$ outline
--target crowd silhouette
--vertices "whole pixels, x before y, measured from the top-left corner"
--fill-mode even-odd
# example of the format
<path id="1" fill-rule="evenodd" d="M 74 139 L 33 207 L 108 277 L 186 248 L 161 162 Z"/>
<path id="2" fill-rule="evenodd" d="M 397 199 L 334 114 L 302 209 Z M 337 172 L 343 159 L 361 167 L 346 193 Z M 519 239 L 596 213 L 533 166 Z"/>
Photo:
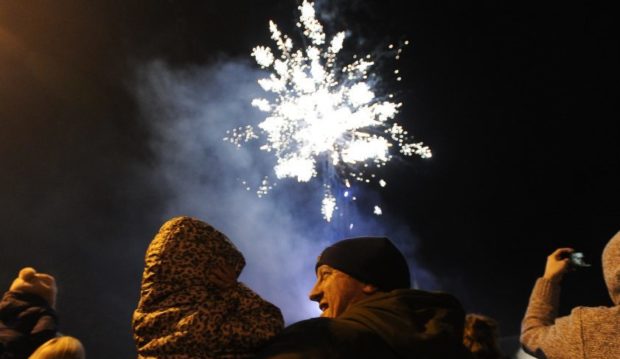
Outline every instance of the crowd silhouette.
<path id="1" fill-rule="evenodd" d="M 320 255 L 316 265 L 317 283 L 310 293 L 310 299 L 317 301 L 323 313 L 322 317 L 299 322 L 285 328 L 280 309 L 237 280 L 245 264 L 243 256 L 230 239 L 207 223 L 190 217 L 176 217 L 164 223 L 147 249 L 139 300 L 131 321 L 138 357 L 146 359 L 233 358 L 446 358 L 503 359 L 511 358 L 500 350 L 497 320 L 480 313 L 465 313 L 459 301 L 449 294 L 420 291 L 409 288 L 409 273 L 404 258 L 388 238 L 380 237 L 361 237 L 342 240 L 327 248 Z M 615 359 L 620 356 L 620 231 L 607 244 L 602 254 L 602 268 L 613 306 L 576 307 L 567 316 L 558 316 L 561 283 L 565 273 L 579 266 L 589 265 L 571 248 L 559 248 L 548 256 L 544 272 L 534 285 L 522 323 L 520 342 L 522 350 L 518 357 Z M 86 359 L 86 351 L 78 338 L 59 332 L 56 309 L 56 278 L 26 266 L 20 270 L 0 301 L 0 359 Z"/>

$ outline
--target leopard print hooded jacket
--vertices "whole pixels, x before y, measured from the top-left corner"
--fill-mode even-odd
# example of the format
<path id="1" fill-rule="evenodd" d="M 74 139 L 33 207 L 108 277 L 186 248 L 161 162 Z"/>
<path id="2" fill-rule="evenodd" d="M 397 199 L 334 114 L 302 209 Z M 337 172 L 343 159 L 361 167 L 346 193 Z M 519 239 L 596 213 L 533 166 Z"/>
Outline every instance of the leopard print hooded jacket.
<path id="1" fill-rule="evenodd" d="M 226 236 L 206 223 L 189 217 L 178 217 L 165 222 L 147 249 L 139 302 L 131 321 L 139 358 L 148 359 L 233 358 L 249 358 L 263 343 L 283 329 L 283 319 L 279 309 L 259 296 L 243 284 L 238 282 L 228 289 L 221 289 L 209 281 L 208 274 L 216 266 L 226 266 L 239 276 L 245 264 L 243 256 Z"/>

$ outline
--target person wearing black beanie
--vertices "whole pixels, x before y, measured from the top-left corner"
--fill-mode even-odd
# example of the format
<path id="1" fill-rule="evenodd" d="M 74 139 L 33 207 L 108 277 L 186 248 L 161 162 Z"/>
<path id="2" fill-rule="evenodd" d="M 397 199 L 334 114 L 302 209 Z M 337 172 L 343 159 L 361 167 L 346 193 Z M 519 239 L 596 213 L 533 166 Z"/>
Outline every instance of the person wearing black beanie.
<path id="1" fill-rule="evenodd" d="M 410 287 L 410 275 L 407 263 L 403 255 L 387 237 L 357 237 L 340 241 L 326 248 L 318 258 L 315 268 L 317 276 L 317 281 L 309 296 L 311 300 L 319 302 L 323 317 L 336 318 L 351 305 L 360 300 L 378 291 L 387 292 L 397 289 L 406 289 Z"/>
<path id="2" fill-rule="evenodd" d="M 340 241 L 326 248 L 319 257 L 315 267 L 315 272 L 322 265 L 328 265 L 345 273 L 362 282 L 374 285 L 384 291 L 388 291 L 410 287 L 410 275 L 407 263 L 403 255 L 387 237 L 356 237 Z"/>
<path id="3" fill-rule="evenodd" d="M 324 249 L 318 258 L 315 269 L 317 279 L 309 295 L 310 299 L 319 303 L 321 318 L 308 319 L 291 325 L 271 340 L 258 354 L 257 359 L 394 358 L 472 358 L 462 342 L 465 313 L 458 299 L 448 294 L 410 289 L 410 274 L 405 257 L 388 238 L 367 236 L 344 239 Z"/>

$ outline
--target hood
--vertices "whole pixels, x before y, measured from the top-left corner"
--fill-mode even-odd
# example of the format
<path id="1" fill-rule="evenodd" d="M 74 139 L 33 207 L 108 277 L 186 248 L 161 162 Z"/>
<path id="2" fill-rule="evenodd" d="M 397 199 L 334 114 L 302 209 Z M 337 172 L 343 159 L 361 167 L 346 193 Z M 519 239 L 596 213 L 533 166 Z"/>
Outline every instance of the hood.
<path id="1" fill-rule="evenodd" d="M 12 283 L 9 290 L 17 292 L 34 294 L 44 298 L 51 307 L 55 307 L 57 292 L 57 286 L 54 277 L 48 274 L 39 273 L 33 268 L 27 267 L 20 270 L 17 278 Z"/>
<path id="2" fill-rule="evenodd" d="M 620 305 L 620 231 L 607 243 L 602 255 L 602 264 L 604 277 L 611 299 L 615 305 Z"/>
<path id="3" fill-rule="evenodd" d="M 150 307 L 167 306 L 164 301 L 172 294 L 192 288 L 192 296 L 200 295 L 209 288 L 207 275 L 215 266 L 226 266 L 233 269 L 238 277 L 245 265 L 245 261 L 242 255 L 228 238 L 222 233 L 203 221 L 188 217 L 175 217 L 164 223 L 148 247 L 145 258 L 145 267 L 142 281 L 140 306 L 143 310 Z"/>
<path id="4" fill-rule="evenodd" d="M 187 217 L 178 217 L 165 222 L 149 246 L 146 253 L 140 300 L 132 318 L 132 327 L 139 357 L 192 358 L 230 357 L 239 358 L 250 357 L 254 349 L 282 329 L 283 321 L 279 309 L 259 296 L 240 282 L 225 289 L 220 288 L 208 279 L 212 270 L 217 267 L 226 267 L 234 272 L 238 277 L 245 264 L 243 256 L 226 236 L 205 222 Z"/>
<path id="5" fill-rule="evenodd" d="M 381 337 L 399 356 L 404 358 L 417 357 L 425 357 L 423 353 L 436 352 L 438 347 L 445 351 L 446 355 L 441 357 L 458 357 L 463 349 L 462 342 L 464 319 L 464 311 L 457 299 L 450 295 L 443 293 L 436 293 L 407 289 L 400 289 L 385 293 L 378 293 L 366 299 L 356 303 L 336 320 L 350 321 L 363 325 Z"/>

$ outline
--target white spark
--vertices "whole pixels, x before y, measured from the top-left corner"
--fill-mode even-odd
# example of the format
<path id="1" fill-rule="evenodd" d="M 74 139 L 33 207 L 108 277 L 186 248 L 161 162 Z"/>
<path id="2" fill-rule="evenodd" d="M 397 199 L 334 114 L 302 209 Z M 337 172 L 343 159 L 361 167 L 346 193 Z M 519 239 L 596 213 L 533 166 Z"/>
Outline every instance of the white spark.
<path id="1" fill-rule="evenodd" d="M 259 65 L 263 67 L 268 67 L 273 63 L 274 59 L 274 57 L 272 53 L 270 48 L 261 46 L 258 46 L 253 49 L 252 55 L 256 60 Z"/>
<path id="2" fill-rule="evenodd" d="M 365 105 L 371 102 L 374 97 L 374 93 L 370 89 L 369 84 L 361 82 L 356 84 L 352 85 L 348 92 L 349 101 L 353 106 L 358 107 Z"/>
<path id="3" fill-rule="evenodd" d="M 346 148 L 343 149 L 342 154 L 342 158 L 344 162 L 353 164 L 364 161 L 368 159 L 375 159 L 384 162 L 388 160 L 388 149 L 390 145 L 386 138 L 374 136 L 351 141 Z"/>
<path id="4" fill-rule="evenodd" d="M 373 83 L 368 80 L 371 70 L 375 64 L 371 55 L 353 56 L 354 62 L 342 66 L 335 62 L 344 45 L 345 31 L 338 32 L 331 40 L 326 39 L 322 24 L 317 20 L 313 2 L 304 0 L 300 8 L 299 25 L 308 44 L 305 48 L 296 48 L 290 37 L 282 33 L 273 21 L 268 22 L 271 38 L 275 43 L 275 49 L 264 46 L 256 46 L 251 53 L 258 65 L 270 71 L 268 76 L 257 81 L 263 90 L 274 95 L 271 101 L 264 98 L 253 99 L 251 105 L 268 114 L 257 127 L 266 141 L 259 148 L 273 153 L 277 160 L 274 170 L 278 179 L 293 178 L 305 183 L 320 174 L 318 168 L 333 167 L 345 187 L 351 187 L 346 176 L 367 184 L 375 176 L 372 172 L 361 173 L 356 168 L 365 167 L 370 163 L 379 169 L 393 157 L 389 150 L 395 147 L 405 156 L 418 155 L 425 158 L 431 157 L 431 150 L 421 143 L 412 142 L 401 126 L 393 121 L 402 105 L 388 100 L 394 96 L 378 93 L 373 87 L 379 77 L 372 75 Z M 234 131 L 224 139 L 238 145 L 258 137 L 249 127 Z M 325 220 L 329 221 L 337 207 L 336 199 L 328 187 L 321 208 Z M 271 188 L 266 182 L 258 190 L 259 195 L 267 194 L 262 190 Z M 381 180 L 380 185 L 385 187 L 385 181 Z M 375 213 L 382 211 L 375 207 Z"/>
<path id="5" fill-rule="evenodd" d="M 327 193 L 323 199 L 322 201 L 322 205 L 321 212 L 323 216 L 326 221 L 330 222 L 334 211 L 336 207 L 336 199 L 329 193 Z"/>
<path id="6" fill-rule="evenodd" d="M 345 33 L 343 32 L 339 32 L 339 33 L 335 35 L 330 44 L 329 52 L 335 54 L 339 52 L 342 48 L 343 46 L 343 42 L 345 37 Z"/>
<path id="7" fill-rule="evenodd" d="M 269 101 L 265 99 L 261 99 L 257 98 L 252 100 L 252 106 L 259 108 L 259 110 L 263 111 L 264 112 L 270 112 L 271 108 Z"/>
<path id="8" fill-rule="evenodd" d="M 247 142 L 253 139 L 257 139 L 258 137 L 254 132 L 252 126 L 247 125 L 249 126 L 241 127 L 226 132 L 231 135 L 223 138 L 224 141 L 228 141 L 240 147 L 241 143 Z"/>
<path id="9" fill-rule="evenodd" d="M 273 188 L 271 184 L 270 185 L 269 180 L 267 176 L 265 176 L 262 181 L 256 192 L 257 196 L 260 198 L 267 195 L 272 189 Z"/>
<path id="10" fill-rule="evenodd" d="M 279 178 L 290 177 L 296 177 L 299 182 L 307 182 L 316 175 L 314 160 L 312 158 L 292 157 L 287 159 L 279 158 L 276 166 L 275 167 L 276 176 Z"/>
<path id="11" fill-rule="evenodd" d="M 382 211 L 380 207 L 375 205 L 374 208 L 374 214 L 380 216 L 378 215 L 382 215 Z"/>

